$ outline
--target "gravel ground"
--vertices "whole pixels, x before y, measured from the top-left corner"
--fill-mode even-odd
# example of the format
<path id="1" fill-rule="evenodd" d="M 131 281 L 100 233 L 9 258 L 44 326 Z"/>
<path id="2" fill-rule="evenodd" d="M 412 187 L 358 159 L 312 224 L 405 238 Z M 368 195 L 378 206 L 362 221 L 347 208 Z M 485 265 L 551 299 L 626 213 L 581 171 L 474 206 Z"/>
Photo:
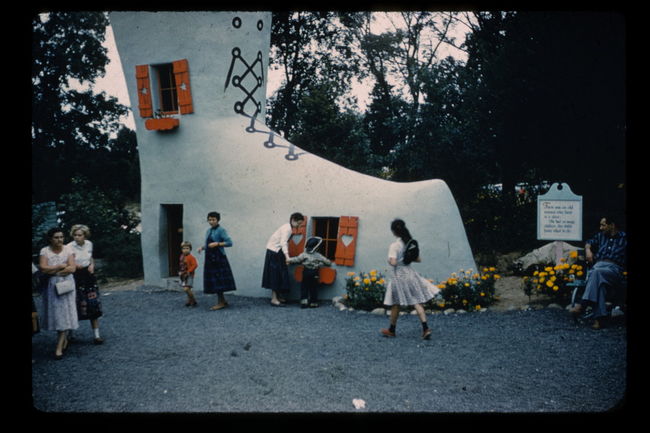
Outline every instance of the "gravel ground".
<path id="1" fill-rule="evenodd" d="M 42 412 L 159 413 L 332 413 L 361 412 L 377 413 L 598 412 L 619 408 L 626 395 L 627 373 L 627 328 L 623 321 L 598 331 L 573 323 L 565 311 L 556 309 L 428 316 L 433 335 L 430 341 L 422 341 L 417 316 L 401 316 L 395 338 L 382 337 L 378 331 L 389 323 L 387 317 L 360 312 L 339 311 L 325 301 L 320 308 L 302 310 L 295 304 L 282 308 L 272 308 L 267 299 L 229 296 L 230 309 L 208 311 L 216 298 L 197 293 L 198 308 L 184 308 L 184 294 L 172 291 L 151 290 L 144 286 L 136 290 L 102 292 L 104 316 L 100 321 L 104 345 L 94 346 L 89 321 L 82 322 L 63 360 L 54 361 L 55 332 L 42 331 L 32 337 L 32 405 Z M 365 401 L 364 408 L 354 408 L 353 398 Z"/>

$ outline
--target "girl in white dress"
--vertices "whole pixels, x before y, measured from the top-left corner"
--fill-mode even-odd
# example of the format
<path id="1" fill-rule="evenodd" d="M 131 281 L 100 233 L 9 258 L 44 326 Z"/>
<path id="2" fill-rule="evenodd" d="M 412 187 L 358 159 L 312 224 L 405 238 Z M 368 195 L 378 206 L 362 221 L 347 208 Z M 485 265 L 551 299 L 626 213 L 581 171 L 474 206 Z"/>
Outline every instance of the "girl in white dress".
<path id="1" fill-rule="evenodd" d="M 49 246 L 42 248 L 40 252 L 39 265 L 41 271 L 49 276 L 48 283 L 43 289 L 42 297 L 43 301 L 42 329 L 57 331 L 58 336 L 54 359 L 61 359 L 64 351 L 67 347 L 67 331 L 78 328 L 78 322 L 76 306 L 76 290 L 61 295 L 57 295 L 56 284 L 61 281 L 71 280 L 74 285 L 73 274 L 76 268 L 74 253 L 69 246 L 64 245 L 64 235 L 62 229 L 54 228 L 49 230 L 47 234 Z"/>
<path id="2" fill-rule="evenodd" d="M 417 273 L 409 264 L 403 262 L 406 243 L 412 238 L 403 220 L 397 219 L 391 223 L 392 234 L 398 238 L 390 245 L 388 255 L 388 262 L 391 267 L 387 276 L 388 282 L 383 304 L 391 306 L 390 321 L 390 328 L 379 331 L 385 336 L 394 337 L 397 320 L 399 316 L 400 306 L 414 306 L 422 325 L 422 339 L 430 339 L 431 331 L 428 327 L 425 311 L 422 305 L 431 299 L 439 292 L 439 288 Z M 419 256 L 415 261 L 420 262 Z"/>

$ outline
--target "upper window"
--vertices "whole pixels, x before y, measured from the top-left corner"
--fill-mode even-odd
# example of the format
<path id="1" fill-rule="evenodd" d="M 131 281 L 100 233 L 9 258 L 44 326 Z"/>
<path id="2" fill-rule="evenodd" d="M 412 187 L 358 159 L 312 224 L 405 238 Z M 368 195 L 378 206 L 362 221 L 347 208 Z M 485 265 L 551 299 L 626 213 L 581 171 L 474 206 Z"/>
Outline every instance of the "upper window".
<path id="1" fill-rule="evenodd" d="M 150 65 L 136 65 L 136 72 L 139 108 L 141 117 L 147 118 L 159 114 L 167 115 L 174 114 L 186 114 L 193 113 L 193 104 L 190 86 L 189 67 L 187 59 L 183 59 L 169 63 Z"/>
<path id="2" fill-rule="evenodd" d="M 153 66 L 158 82 L 157 88 L 158 90 L 158 99 L 157 108 L 164 114 L 178 114 L 178 99 L 175 78 L 173 71 L 173 65 L 170 63 Z"/>

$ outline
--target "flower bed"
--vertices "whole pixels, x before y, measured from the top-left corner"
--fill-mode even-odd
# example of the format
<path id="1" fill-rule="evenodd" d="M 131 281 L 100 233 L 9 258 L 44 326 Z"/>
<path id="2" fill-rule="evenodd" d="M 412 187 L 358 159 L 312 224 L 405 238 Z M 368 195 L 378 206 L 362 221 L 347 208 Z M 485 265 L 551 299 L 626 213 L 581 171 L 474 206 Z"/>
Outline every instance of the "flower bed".
<path id="1" fill-rule="evenodd" d="M 584 278 L 584 265 L 576 250 L 570 253 L 568 260 L 562 258 L 559 264 L 555 265 L 551 263 L 542 264 L 531 266 L 527 271 L 523 278 L 523 289 L 526 295 L 530 297 L 534 295 L 539 296 L 545 296 L 556 302 L 565 302 L 570 298 L 574 287 L 568 285 L 576 280 Z"/>
<path id="2" fill-rule="evenodd" d="M 425 309 L 438 310 L 445 310 L 450 309 L 470 311 L 480 311 L 493 303 L 498 299 L 495 295 L 495 283 L 500 277 L 494 267 L 485 267 L 480 273 L 469 270 L 461 270 L 457 273 L 452 273 L 450 277 L 437 283 L 432 280 L 428 280 L 440 287 L 440 293 L 424 305 Z M 372 269 L 369 273 L 362 272 L 358 273 L 348 272 L 346 280 L 346 293 L 343 297 L 343 301 L 347 307 L 369 311 L 383 307 L 383 301 L 386 288 L 386 281 L 381 273 Z"/>

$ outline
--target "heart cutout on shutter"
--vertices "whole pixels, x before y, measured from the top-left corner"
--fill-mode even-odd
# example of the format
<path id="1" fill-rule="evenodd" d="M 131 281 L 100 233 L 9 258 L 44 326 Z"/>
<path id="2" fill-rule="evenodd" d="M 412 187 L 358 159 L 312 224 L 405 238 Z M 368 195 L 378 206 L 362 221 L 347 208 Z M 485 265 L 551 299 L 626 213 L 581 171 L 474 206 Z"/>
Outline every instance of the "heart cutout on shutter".
<path id="1" fill-rule="evenodd" d="M 299 245 L 302 240 L 303 236 L 302 234 L 294 234 L 292 237 L 292 241 L 295 245 Z"/>
<path id="2" fill-rule="evenodd" d="M 354 239 L 354 237 L 349 235 L 343 235 L 341 236 L 341 240 L 346 248 L 347 248 Z"/>

